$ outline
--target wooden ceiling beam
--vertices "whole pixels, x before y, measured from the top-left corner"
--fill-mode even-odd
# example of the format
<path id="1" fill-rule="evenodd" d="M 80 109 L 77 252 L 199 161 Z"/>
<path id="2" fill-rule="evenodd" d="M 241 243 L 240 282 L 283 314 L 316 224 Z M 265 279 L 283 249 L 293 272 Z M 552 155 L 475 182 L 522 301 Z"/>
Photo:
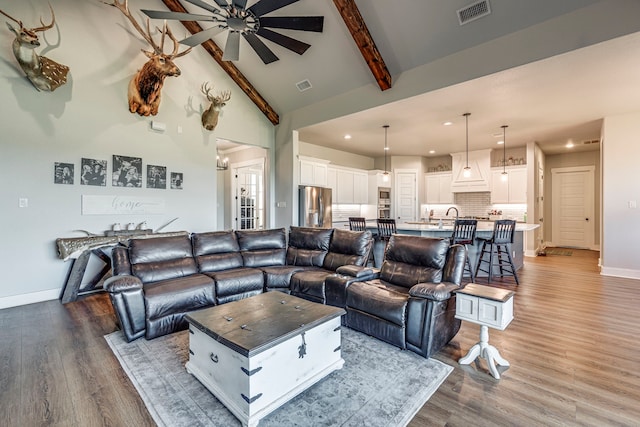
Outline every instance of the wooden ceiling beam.
<path id="1" fill-rule="evenodd" d="M 380 53 L 364 21 L 354 0 L 333 0 L 333 1 L 344 21 L 362 55 L 382 91 L 386 90 L 392 87 L 392 78 Z"/>
<path id="2" fill-rule="evenodd" d="M 241 89 L 246 94 L 271 122 L 274 126 L 279 124 L 279 116 L 275 111 L 231 61 L 222 61 L 223 52 L 213 40 L 209 39 L 201 45 L 210 55 Z M 186 13 L 188 12 L 178 0 L 162 0 L 165 5 L 172 11 Z M 191 34 L 196 34 L 204 29 L 195 21 L 180 21 Z"/>

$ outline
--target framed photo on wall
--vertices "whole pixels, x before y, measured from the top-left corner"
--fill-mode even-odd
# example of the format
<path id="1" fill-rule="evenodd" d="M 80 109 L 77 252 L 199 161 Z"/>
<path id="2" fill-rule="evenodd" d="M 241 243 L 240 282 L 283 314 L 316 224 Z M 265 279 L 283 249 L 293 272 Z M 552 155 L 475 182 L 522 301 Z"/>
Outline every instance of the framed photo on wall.
<path id="1" fill-rule="evenodd" d="M 147 188 L 166 189 L 167 177 L 167 168 L 164 166 L 151 165 L 147 165 Z"/>
<path id="2" fill-rule="evenodd" d="M 81 184 L 83 185 L 106 186 L 107 160 L 101 160 L 82 158 L 81 165 Z"/>
<path id="3" fill-rule="evenodd" d="M 113 155 L 113 163 L 112 186 L 117 187 L 129 187 L 142 188 L 142 159 L 137 157 L 133 157 L 117 155 Z"/>
<path id="4" fill-rule="evenodd" d="M 179 172 L 171 172 L 171 189 L 183 189 L 182 184 L 183 186 L 183 173 Z"/>
<path id="5" fill-rule="evenodd" d="M 54 162 L 54 184 L 74 184 L 74 163 L 70 163 Z"/>

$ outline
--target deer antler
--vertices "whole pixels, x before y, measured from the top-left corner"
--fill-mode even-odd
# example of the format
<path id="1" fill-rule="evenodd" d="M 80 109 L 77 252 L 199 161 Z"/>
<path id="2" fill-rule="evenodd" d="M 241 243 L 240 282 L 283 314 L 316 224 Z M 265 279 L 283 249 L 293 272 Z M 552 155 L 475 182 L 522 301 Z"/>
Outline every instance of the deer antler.
<path id="1" fill-rule="evenodd" d="M 172 33 L 170 29 L 165 22 L 162 30 L 156 26 L 156 28 L 161 34 L 161 41 L 160 46 L 156 44 L 151 36 L 150 21 L 148 17 L 146 20 L 146 31 L 142 28 L 136 19 L 131 14 L 128 7 L 128 0 L 121 2 L 114 0 L 113 3 L 103 2 L 105 4 L 116 8 L 121 11 L 126 18 L 130 21 L 133 26 L 138 32 L 153 49 L 156 54 L 163 54 L 165 35 L 168 35 L 173 42 L 174 46 L 172 54 L 167 56 L 171 58 L 177 58 L 185 55 L 191 51 L 192 47 L 178 54 L 179 47 L 179 43 Z"/>
<path id="2" fill-rule="evenodd" d="M 229 101 L 231 97 L 231 92 L 232 91 L 228 90 L 221 93 L 217 96 L 214 99 L 217 104 L 223 104 Z"/>
<path id="3" fill-rule="evenodd" d="M 16 19 L 9 15 L 5 12 L 1 10 L 0 9 L 0 13 L 17 23 L 22 29 L 23 27 L 22 21 Z"/>
<path id="4" fill-rule="evenodd" d="M 128 0 L 124 0 L 123 2 L 119 2 L 115 0 L 111 3 L 103 2 L 104 4 L 115 7 L 122 12 L 124 16 L 128 19 L 133 26 L 138 32 L 154 49 L 155 53 L 161 53 L 161 49 L 158 47 L 150 36 L 149 19 L 147 19 L 147 32 L 144 31 L 137 21 L 131 14 L 128 7 Z"/>
<path id="5" fill-rule="evenodd" d="M 42 32 L 47 30 L 53 27 L 55 23 L 55 15 L 52 7 L 50 3 L 49 4 L 49 5 L 52 17 L 52 20 L 50 24 L 44 24 L 44 23 L 41 17 L 39 22 L 43 25 L 41 27 L 33 28 L 32 27 L 31 31 L 36 32 Z"/>
<path id="6" fill-rule="evenodd" d="M 207 82 L 203 82 L 202 86 L 201 84 L 201 89 L 202 93 L 206 96 L 209 101 L 213 102 L 213 98 L 210 93 L 210 92 L 212 88 L 209 88 L 209 83 Z"/>

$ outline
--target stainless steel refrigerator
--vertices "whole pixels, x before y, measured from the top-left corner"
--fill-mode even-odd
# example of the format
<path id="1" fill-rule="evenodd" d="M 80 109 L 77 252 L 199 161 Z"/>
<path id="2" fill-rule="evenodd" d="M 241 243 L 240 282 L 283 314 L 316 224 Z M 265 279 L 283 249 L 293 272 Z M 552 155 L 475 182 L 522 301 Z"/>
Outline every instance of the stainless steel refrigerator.
<path id="1" fill-rule="evenodd" d="M 299 225 L 304 227 L 325 228 L 332 228 L 332 190 L 328 188 L 308 186 L 299 186 Z"/>

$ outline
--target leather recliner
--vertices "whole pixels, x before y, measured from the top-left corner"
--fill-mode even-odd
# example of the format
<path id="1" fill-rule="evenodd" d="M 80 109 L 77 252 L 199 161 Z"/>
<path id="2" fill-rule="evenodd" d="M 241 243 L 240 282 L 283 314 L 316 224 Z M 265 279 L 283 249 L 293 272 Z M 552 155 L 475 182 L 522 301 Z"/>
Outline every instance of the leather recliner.
<path id="1" fill-rule="evenodd" d="M 199 272 L 195 261 L 189 236 L 177 236 L 154 239 L 131 239 L 128 247 L 115 247 L 112 252 L 112 266 L 114 276 L 105 282 L 105 289 L 108 291 L 125 336 L 128 341 L 144 336 L 149 339 L 170 333 L 188 327 L 183 315 L 191 311 L 215 305 L 215 284 L 212 278 Z"/>
<path id="2" fill-rule="evenodd" d="M 462 245 L 450 245 L 449 240 L 405 235 L 392 235 L 388 244 L 378 278 L 359 282 L 355 277 L 346 289 L 346 326 L 365 333 L 404 349 L 408 349 L 427 358 L 436 352 L 452 339 L 460 328 L 460 320 L 455 318 L 455 294 L 451 292 L 460 287 L 467 249 Z M 343 267 L 337 272 L 344 274 L 355 276 L 355 269 Z"/>
<path id="3" fill-rule="evenodd" d="M 373 244 L 372 232 L 368 231 L 354 231 L 335 229 L 332 235 L 327 233 L 326 239 L 316 239 L 306 238 L 303 233 L 294 234 L 293 226 L 289 244 L 290 250 L 288 262 L 292 262 L 294 257 L 300 259 L 302 254 L 307 255 L 303 258 L 308 259 L 308 264 L 314 268 L 294 273 L 291 279 L 291 294 L 318 303 L 327 304 L 327 288 L 324 283 L 335 273 L 337 268 L 345 265 L 364 266 L 368 260 Z"/>

